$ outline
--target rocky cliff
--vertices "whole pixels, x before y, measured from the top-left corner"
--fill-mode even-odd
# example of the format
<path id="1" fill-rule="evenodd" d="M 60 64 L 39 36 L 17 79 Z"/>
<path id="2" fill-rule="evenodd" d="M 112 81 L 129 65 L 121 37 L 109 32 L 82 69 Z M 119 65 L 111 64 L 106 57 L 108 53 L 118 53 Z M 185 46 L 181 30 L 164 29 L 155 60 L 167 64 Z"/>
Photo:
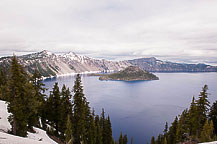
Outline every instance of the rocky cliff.
<path id="1" fill-rule="evenodd" d="M 57 55 L 53 53 L 51 53 L 47 51 L 43 51 L 41 52 L 36 53 L 20 56 L 18 57 L 19 63 L 23 65 L 26 71 L 31 74 L 36 69 L 45 77 L 46 77 L 69 74 L 74 73 L 90 72 L 113 71 L 119 71 L 131 65 L 129 62 L 125 61 L 121 61 L 117 62 L 105 60 L 94 59 L 86 56 L 78 55 L 74 53 L 71 52 L 66 54 L 61 55 Z M 0 68 L 8 69 L 10 64 L 11 58 L 12 57 L 2 57 L 4 58 L 0 58 Z"/>

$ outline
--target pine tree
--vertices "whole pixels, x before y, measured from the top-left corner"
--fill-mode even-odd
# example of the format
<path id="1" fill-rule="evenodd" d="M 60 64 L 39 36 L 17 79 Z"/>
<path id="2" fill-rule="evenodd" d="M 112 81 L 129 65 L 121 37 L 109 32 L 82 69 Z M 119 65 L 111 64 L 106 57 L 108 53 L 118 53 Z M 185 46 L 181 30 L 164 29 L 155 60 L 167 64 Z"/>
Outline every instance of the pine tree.
<path id="1" fill-rule="evenodd" d="M 105 121 L 105 135 L 106 133 L 105 138 L 105 144 L 112 144 L 112 138 L 113 140 L 112 134 L 112 130 L 111 126 L 110 117 L 108 116 Z"/>
<path id="2" fill-rule="evenodd" d="M 90 111 L 89 102 L 87 102 L 86 97 L 84 97 L 84 101 L 85 117 L 85 128 L 84 139 L 84 143 L 86 144 L 95 142 L 94 141 L 94 135 L 91 134 L 94 134 L 94 129 L 91 129 L 91 123 L 93 122 L 91 122 L 93 118 Z"/>
<path id="3" fill-rule="evenodd" d="M 176 117 L 171 126 L 169 129 L 168 135 L 168 139 L 167 143 L 169 144 L 173 144 L 176 143 L 176 134 L 178 122 L 178 118 Z"/>
<path id="4" fill-rule="evenodd" d="M 127 144 L 128 140 L 126 133 L 123 138 L 123 144 Z"/>
<path id="5" fill-rule="evenodd" d="M 176 138 L 177 142 L 182 142 L 186 140 L 187 138 L 186 134 L 187 134 L 189 130 L 188 129 L 188 111 L 187 109 L 183 111 L 178 121 L 177 129 L 176 134 Z"/>
<path id="6" fill-rule="evenodd" d="M 59 89 L 57 81 L 54 85 L 53 90 L 52 90 L 48 99 L 47 106 L 48 104 L 47 108 L 48 112 L 48 119 L 51 124 L 54 128 L 55 129 L 55 133 L 53 133 L 57 136 L 59 136 L 59 130 L 61 122 L 61 114 L 62 116 L 61 109 L 62 109 L 60 94 L 61 96 Z"/>
<path id="7" fill-rule="evenodd" d="M 8 101 L 7 100 L 7 94 L 5 93 L 5 89 L 7 89 L 6 85 L 7 83 L 7 77 L 6 72 L 2 69 L 0 69 L 0 100 Z"/>
<path id="8" fill-rule="evenodd" d="M 153 135 L 151 139 L 151 144 L 155 144 L 155 139 Z"/>
<path id="9" fill-rule="evenodd" d="M 105 112 L 103 108 L 102 111 L 100 119 L 100 125 L 102 129 L 102 143 L 105 144 L 106 144 L 106 134 L 107 136 L 106 129 L 106 123 L 105 125 L 106 121 L 105 116 Z"/>
<path id="10" fill-rule="evenodd" d="M 164 141 L 164 143 L 162 144 L 167 144 L 167 138 L 165 136 Z"/>
<path id="11" fill-rule="evenodd" d="M 62 139 L 64 136 L 64 131 L 66 130 L 66 126 L 65 123 L 67 120 L 67 116 L 73 117 L 72 116 L 72 104 L 71 100 L 72 96 L 70 91 L 69 88 L 67 90 L 66 85 L 63 85 L 61 93 L 61 103 L 60 112 L 61 110 L 60 114 L 61 118 L 60 123 L 60 129 Z"/>
<path id="12" fill-rule="evenodd" d="M 73 144 L 72 130 L 72 126 L 70 116 L 69 114 L 67 117 L 66 129 L 65 132 L 65 136 L 66 138 L 65 137 L 66 144 Z"/>
<path id="13" fill-rule="evenodd" d="M 214 132 L 216 136 L 217 134 L 217 101 L 215 101 L 210 109 L 209 116 L 209 120 L 212 121 L 213 121 L 214 127 Z"/>
<path id="14" fill-rule="evenodd" d="M 96 138 L 97 136 L 96 131 L 96 127 L 94 118 L 95 116 L 94 111 L 94 109 L 89 117 L 89 121 L 88 119 L 89 123 L 88 131 L 88 135 L 87 139 L 88 137 L 87 142 L 89 144 L 95 144 L 96 142 Z"/>
<path id="15" fill-rule="evenodd" d="M 164 139 L 166 139 L 164 138 L 168 139 L 168 123 L 166 121 L 165 127 L 163 133 L 165 134 L 163 135 Z"/>
<path id="16" fill-rule="evenodd" d="M 168 123 L 166 122 L 164 131 L 164 135 L 166 135 L 168 131 Z"/>
<path id="17" fill-rule="evenodd" d="M 208 120 L 206 120 L 206 121 L 201 132 L 201 141 L 203 142 L 207 142 L 212 141 L 213 136 L 214 134 L 213 135 L 214 132 L 213 123 L 211 120 L 210 124 Z"/>
<path id="18" fill-rule="evenodd" d="M 86 132 L 85 125 L 86 127 L 85 120 L 86 108 L 86 104 L 85 100 L 86 100 L 84 97 L 83 90 L 81 82 L 81 78 L 79 74 L 78 74 L 75 81 L 73 89 L 74 94 L 73 99 L 73 112 L 74 110 L 73 117 L 73 129 L 74 143 L 79 144 L 84 143 L 85 141 L 85 136 Z"/>
<path id="19" fill-rule="evenodd" d="M 39 122 L 39 118 L 41 118 L 42 126 L 42 127 L 45 126 L 46 116 L 44 108 L 45 110 L 45 105 L 46 93 L 45 95 L 46 88 L 44 88 L 45 84 L 42 81 L 42 77 L 40 73 L 36 70 L 35 70 L 31 78 L 30 79 L 33 86 L 33 88 L 35 92 L 35 96 L 34 96 L 37 102 L 38 102 L 38 106 L 37 108 L 38 110 L 36 114 L 31 116 L 33 117 L 31 118 L 35 119 L 36 122 L 31 125 L 37 126 L 36 125 L 40 127 Z"/>
<path id="20" fill-rule="evenodd" d="M 189 118 L 188 122 L 189 134 L 191 136 L 196 136 L 197 131 L 199 123 L 198 120 L 197 107 L 195 102 L 195 98 L 193 96 L 189 111 Z"/>
<path id="21" fill-rule="evenodd" d="M 32 84 L 33 83 L 27 82 L 26 81 L 25 88 L 25 92 L 26 98 L 25 96 L 26 100 L 25 99 L 26 103 L 26 106 L 25 104 L 26 109 L 25 111 L 28 116 L 27 120 L 28 122 L 28 130 L 32 132 L 34 132 L 33 127 L 34 126 L 36 126 L 39 122 L 38 115 L 37 117 L 38 111 L 38 109 L 40 105 L 40 103 L 37 99 L 37 97 L 35 97 L 36 93 L 34 90 L 34 88 Z"/>
<path id="22" fill-rule="evenodd" d="M 119 138 L 119 143 L 117 144 L 123 144 L 123 140 L 122 133 L 121 131 Z"/>
<path id="23" fill-rule="evenodd" d="M 17 59 L 15 55 L 12 59 L 11 66 L 9 72 L 9 79 L 7 85 L 8 85 L 7 90 L 8 98 L 7 96 L 8 104 L 8 112 L 11 113 L 11 114 L 8 119 L 12 126 L 12 133 L 15 135 L 22 136 L 26 136 L 27 134 L 27 122 L 28 116 L 26 112 L 26 98 L 27 96 L 25 92 L 25 83 L 27 82 L 26 75 L 21 65 L 19 65 Z"/>
<path id="24" fill-rule="evenodd" d="M 100 125 L 100 119 L 98 115 L 96 115 L 95 119 L 96 133 L 96 143 L 98 144 L 102 144 L 102 129 Z"/>
<path id="25" fill-rule="evenodd" d="M 199 136 L 205 122 L 207 118 L 207 113 L 209 109 L 210 103 L 208 100 L 208 92 L 207 94 L 208 87 L 207 85 L 203 85 L 205 86 L 203 87 L 201 93 L 200 91 L 199 99 L 197 101 L 197 111 L 198 117 L 197 115 L 198 121 L 198 127 L 196 135 Z"/>
<path id="26" fill-rule="evenodd" d="M 157 140 L 156 139 L 156 144 L 163 144 L 163 142 L 164 138 L 162 134 L 159 134 Z"/>

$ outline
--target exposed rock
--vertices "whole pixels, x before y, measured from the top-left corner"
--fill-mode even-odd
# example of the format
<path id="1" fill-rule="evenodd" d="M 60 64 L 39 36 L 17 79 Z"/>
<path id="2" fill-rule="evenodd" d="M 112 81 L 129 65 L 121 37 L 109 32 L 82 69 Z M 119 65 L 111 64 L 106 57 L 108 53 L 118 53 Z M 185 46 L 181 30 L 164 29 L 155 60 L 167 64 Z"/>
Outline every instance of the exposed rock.
<path id="1" fill-rule="evenodd" d="M 105 71 L 103 72 L 110 71 L 118 71 L 123 69 L 132 64 L 126 61 L 113 62 L 113 61 L 94 59 L 86 56 L 78 55 L 76 54 L 71 52 L 67 54 L 61 55 L 57 55 L 44 50 L 44 51 L 36 53 L 20 56 L 18 56 L 18 60 L 20 64 L 22 64 L 27 72 L 31 74 L 33 73 L 36 68 L 44 77 L 56 76 L 59 75 L 63 75 L 73 73 L 92 72 L 90 71 L 98 72 Z M 0 68 L 4 68 L 4 69 L 8 70 L 10 64 L 11 58 L 12 57 L 2 57 L 4 58 L 0 58 Z"/>

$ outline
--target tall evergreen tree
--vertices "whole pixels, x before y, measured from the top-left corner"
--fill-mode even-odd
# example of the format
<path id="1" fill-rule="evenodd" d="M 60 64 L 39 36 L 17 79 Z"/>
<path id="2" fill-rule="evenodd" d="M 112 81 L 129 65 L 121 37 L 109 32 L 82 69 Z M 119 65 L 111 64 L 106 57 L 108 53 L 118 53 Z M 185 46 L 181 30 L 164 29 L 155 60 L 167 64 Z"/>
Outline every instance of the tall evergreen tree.
<path id="1" fill-rule="evenodd" d="M 55 131 L 55 135 L 58 136 L 59 136 L 59 130 L 61 122 L 61 114 L 62 116 L 61 110 L 62 108 L 60 94 L 61 96 L 60 92 L 57 81 L 54 85 L 53 90 L 51 92 L 47 102 L 48 119 L 51 125 L 54 127 Z"/>
<path id="2" fill-rule="evenodd" d="M 84 143 L 85 141 L 85 136 L 86 132 L 85 125 L 86 127 L 85 123 L 86 105 L 86 104 L 83 92 L 83 87 L 82 87 L 80 74 L 78 74 L 75 81 L 73 89 L 74 94 L 73 99 L 73 112 L 74 110 L 73 117 L 73 129 L 74 143 L 79 144 Z"/>
<path id="3" fill-rule="evenodd" d="M 105 132 L 106 136 L 105 137 L 106 141 L 105 139 L 105 144 L 112 144 L 112 138 L 113 140 L 112 134 L 112 130 L 111 123 L 109 115 L 106 119 L 105 124 Z"/>
<path id="4" fill-rule="evenodd" d="M 164 132 L 163 130 L 164 134 L 165 135 L 166 135 L 168 131 L 168 123 L 166 121 Z"/>
<path id="5" fill-rule="evenodd" d="M 37 116 L 38 112 L 38 107 L 39 109 L 40 104 L 36 97 L 35 98 L 36 92 L 34 90 L 32 83 L 28 82 L 26 82 L 24 86 L 25 86 L 25 92 L 26 98 L 25 96 L 26 106 L 25 104 L 26 109 L 25 111 L 26 115 L 28 115 L 27 121 L 28 125 L 28 130 L 32 132 L 34 132 L 33 127 L 37 125 L 39 121 L 37 120 L 39 120 Z"/>
<path id="6" fill-rule="evenodd" d="M 201 142 L 209 142 L 213 140 L 214 132 L 213 123 L 211 120 L 210 124 L 208 120 L 207 119 L 204 125 L 201 133 L 201 137 L 199 138 L 201 138 Z"/>
<path id="7" fill-rule="evenodd" d="M 128 140 L 126 133 L 123 138 L 123 144 L 127 144 Z"/>
<path id="8" fill-rule="evenodd" d="M 0 69 L 0 100 L 5 100 L 6 101 L 7 100 L 7 96 L 5 92 L 7 90 L 4 90 L 8 88 L 6 87 L 7 81 L 7 77 L 6 72 L 2 69 Z"/>
<path id="9" fill-rule="evenodd" d="M 188 110 L 186 110 L 188 109 L 184 110 L 179 118 L 177 128 L 176 134 L 176 138 L 177 142 L 182 142 L 186 140 L 187 138 L 186 134 L 189 132 L 188 127 Z"/>
<path id="10" fill-rule="evenodd" d="M 164 137 L 164 143 L 162 144 L 168 144 L 167 139 L 168 138 Z"/>
<path id="11" fill-rule="evenodd" d="M 216 136 L 217 134 L 217 101 L 215 101 L 210 109 L 209 116 L 209 120 L 212 121 L 213 121 L 214 128 L 214 132 Z"/>
<path id="12" fill-rule="evenodd" d="M 65 121 L 66 123 L 67 119 L 68 115 L 71 119 L 72 115 L 72 104 L 71 100 L 72 96 L 70 91 L 69 88 L 66 88 L 66 85 L 63 85 L 61 93 L 61 101 L 60 114 L 61 118 L 60 123 L 60 129 L 62 139 L 64 136 L 64 132 L 66 129 Z"/>
<path id="13" fill-rule="evenodd" d="M 106 144 L 106 135 L 107 137 L 106 128 L 106 123 L 105 112 L 103 108 L 102 111 L 100 119 L 100 125 L 102 129 L 102 143 L 105 144 Z"/>
<path id="14" fill-rule="evenodd" d="M 208 87 L 207 85 L 203 85 L 205 86 L 203 87 L 201 93 L 200 91 L 199 99 L 196 101 L 197 105 L 197 111 L 198 117 L 197 115 L 198 121 L 198 127 L 196 135 L 199 136 L 205 122 L 207 118 L 207 113 L 209 109 L 210 103 L 208 100 L 208 92 L 207 94 Z"/>
<path id="15" fill-rule="evenodd" d="M 89 122 L 88 131 L 87 139 L 88 137 L 87 142 L 89 144 L 95 144 L 96 142 L 96 136 L 97 138 L 96 130 L 97 132 L 94 118 L 95 117 L 94 110 L 93 110 L 89 117 L 88 124 Z"/>
<path id="16" fill-rule="evenodd" d="M 67 119 L 66 127 L 65 134 L 66 139 L 65 137 L 66 144 L 73 144 L 72 130 L 72 126 L 71 122 L 72 124 L 70 117 L 70 115 L 69 116 L 68 114 Z"/>
<path id="17" fill-rule="evenodd" d="M 151 144 L 155 144 L 155 139 L 153 135 L 151 139 Z"/>
<path id="18" fill-rule="evenodd" d="M 39 70 L 35 70 L 30 80 L 31 80 L 32 85 L 33 83 L 33 88 L 35 92 L 35 96 L 36 100 L 38 103 L 38 109 L 37 107 L 38 111 L 37 113 L 38 114 L 31 116 L 36 118 L 34 118 L 38 122 L 38 126 L 40 126 L 39 123 L 39 119 L 40 117 L 42 124 L 41 122 L 42 126 L 42 127 L 46 125 L 45 122 L 46 117 L 45 108 L 46 110 L 45 106 L 46 94 L 45 95 L 46 88 L 44 87 L 45 85 L 42 81 L 42 75 L 37 71 Z M 35 123 L 34 125 L 36 125 Z"/>
<path id="19" fill-rule="evenodd" d="M 191 136 L 196 136 L 197 131 L 198 127 L 198 123 L 199 123 L 198 119 L 197 108 L 195 101 L 195 99 L 193 96 L 189 111 L 189 118 L 188 122 L 189 134 Z"/>
<path id="20" fill-rule="evenodd" d="M 7 85 L 8 85 L 7 90 L 8 90 L 7 95 L 8 93 L 7 101 L 8 99 L 8 112 L 11 113 L 11 114 L 8 119 L 12 126 L 12 133 L 15 135 L 22 136 L 26 136 L 27 134 L 27 122 L 28 116 L 26 112 L 26 98 L 27 96 L 25 92 L 25 83 L 27 82 L 26 75 L 21 65 L 19 65 L 17 59 L 15 55 L 12 59 L 11 66 L 9 72 L 9 79 Z"/>
<path id="21" fill-rule="evenodd" d="M 100 119 L 98 115 L 96 115 L 95 119 L 96 133 L 96 143 L 98 144 L 102 144 L 102 129 L 100 125 Z"/>
<path id="22" fill-rule="evenodd" d="M 168 139 L 167 143 L 169 144 L 173 144 L 176 143 L 176 134 L 178 122 L 178 118 L 176 117 L 171 126 L 169 129 L 168 135 Z"/>
<path id="23" fill-rule="evenodd" d="M 46 95 L 44 94 L 46 89 L 44 88 L 44 84 L 42 83 L 41 76 L 37 71 L 36 69 L 33 75 L 30 79 L 30 83 L 26 84 L 27 95 L 29 96 L 29 101 L 27 105 L 29 110 L 32 110 L 28 112 L 29 116 L 28 121 L 28 126 L 29 130 L 33 131 L 33 126 L 40 126 L 39 123 L 39 117 L 42 116 L 43 107 L 45 102 L 45 97 Z"/>
<path id="24" fill-rule="evenodd" d="M 123 138 L 122 133 L 121 131 L 119 138 L 119 143 L 117 144 L 123 144 Z"/>

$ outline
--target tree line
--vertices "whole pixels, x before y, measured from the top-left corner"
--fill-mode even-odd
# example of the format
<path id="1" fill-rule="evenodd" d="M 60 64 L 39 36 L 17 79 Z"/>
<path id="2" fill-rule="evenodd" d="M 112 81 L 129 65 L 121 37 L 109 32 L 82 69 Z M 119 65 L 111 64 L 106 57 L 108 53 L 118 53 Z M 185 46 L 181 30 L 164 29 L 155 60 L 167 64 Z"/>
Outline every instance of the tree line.
<path id="1" fill-rule="evenodd" d="M 80 75 L 78 74 L 76 77 L 72 91 L 64 84 L 61 89 L 56 81 L 48 97 L 45 93 L 46 89 L 41 78 L 41 76 L 37 70 L 31 76 L 25 72 L 24 68 L 18 63 L 16 56 L 13 56 L 9 71 L 0 70 L 0 99 L 6 101 L 8 105 L 8 111 L 10 115 L 8 119 L 12 127 L 12 129 L 8 132 L 14 135 L 25 137 L 27 136 L 27 131 L 34 132 L 34 127 L 38 127 L 45 130 L 49 135 L 59 143 L 76 144 L 127 144 L 127 135 L 119 138 L 119 142 L 115 141 L 112 136 L 112 127 L 109 115 L 107 117 L 103 108 L 101 115 L 95 114 L 94 109 L 91 109 L 87 100 L 84 94 Z"/>
<path id="2" fill-rule="evenodd" d="M 200 93 L 198 99 L 192 98 L 192 101 L 189 108 L 184 110 L 179 116 L 176 116 L 170 127 L 168 127 L 168 123 L 166 121 L 165 128 L 163 134 L 159 134 L 159 135 L 155 140 L 154 135 L 151 139 L 151 144 L 169 144 L 184 143 L 188 143 L 195 144 L 199 142 L 206 142 L 213 141 L 217 140 L 217 101 L 213 103 L 213 104 L 210 108 L 210 103 L 208 99 L 208 86 L 204 85 L 201 92 Z"/>

